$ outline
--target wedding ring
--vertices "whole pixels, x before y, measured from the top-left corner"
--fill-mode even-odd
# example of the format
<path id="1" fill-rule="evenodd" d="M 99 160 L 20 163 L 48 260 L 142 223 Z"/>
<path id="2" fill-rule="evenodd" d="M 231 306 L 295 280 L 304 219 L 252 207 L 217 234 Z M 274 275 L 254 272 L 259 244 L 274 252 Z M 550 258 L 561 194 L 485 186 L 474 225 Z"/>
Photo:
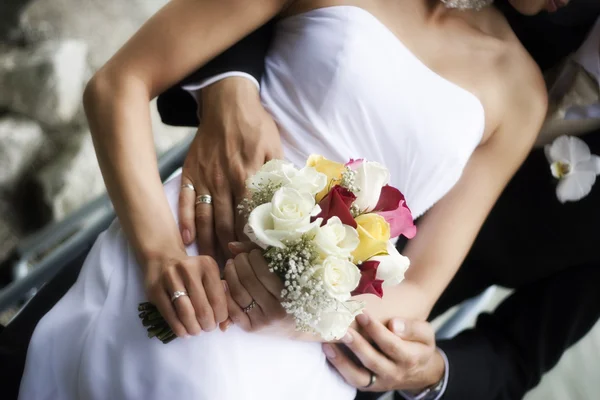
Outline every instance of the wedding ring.
<path id="1" fill-rule="evenodd" d="M 193 191 L 194 193 L 195 191 L 195 189 L 193 185 L 189 183 L 186 183 L 181 185 L 181 189 L 188 189 Z"/>
<path id="2" fill-rule="evenodd" d="M 257 304 L 255 300 L 251 300 L 253 301 L 247 306 L 243 308 L 243 312 L 246 313 L 247 313 L 254 308 Z"/>
<path id="3" fill-rule="evenodd" d="M 201 195 L 197 196 L 195 205 L 202 204 L 208 204 L 208 205 L 212 204 L 212 197 L 209 195 L 208 195 L 204 194 L 206 195 Z"/>
<path id="4" fill-rule="evenodd" d="M 368 371 L 370 372 L 370 379 L 369 383 L 365 386 L 363 388 L 365 389 L 370 387 L 376 383 L 377 377 L 372 371 Z"/>
<path id="5" fill-rule="evenodd" d="M 188 296 L 188 293 L 185 291 L 175 291 L 171 297 L 171 302 L 175 302 L 178 298 L 184 296 Z"/>

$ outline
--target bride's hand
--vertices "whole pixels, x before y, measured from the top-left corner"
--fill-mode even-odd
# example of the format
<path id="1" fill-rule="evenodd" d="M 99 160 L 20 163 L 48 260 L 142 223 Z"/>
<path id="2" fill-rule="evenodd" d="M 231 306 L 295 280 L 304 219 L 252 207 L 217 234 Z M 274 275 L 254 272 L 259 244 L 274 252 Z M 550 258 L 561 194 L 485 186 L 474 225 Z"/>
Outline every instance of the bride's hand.
<path id="1" fill-rule="evenodd" d="M 146 261 L 145 276 L 145 283 L 146 291 L 149 301 L 157 307 L 161 315 L 167 322 L 175 334 L 179 337 L 190 335 L 197 335 L 202 331 L 213 331 L 218 324 L 227 320 L 227 303 L 224 287 L 220 280 L 220 273 L 219 268 L 214 259 L 208 256 L 188 256 L 184 254 L 168 257 L 156 257 Z M 184 292 L 188 295 L 181 296 L 171 301 L 172 295 L 177 292 Z"/>
<path id="2" fill-rule="evenodd" d="M 282 152 L 278 130 L 272 118 L 262 106 L 256 86 L 246 78 L 226 78 L 202 90 L 202 121 L 185 160 L 183 168 L 179 206 L 180 231 L 184 242 L 187 246 L 197 238 L 199 253 L 214 256 L 218 245 L 228 255 L 228 243 L 238 240 L 243 240 L 243 221 L 240 221 L 236 207 L 245 195 L 245 179 L 255 172 L 267 161 L 274 158 L 281 158 Z M 196 204 L 197 197 L 203 195 L 210 195 L 212 199 L 212 206 L 202 203 Z"/>
<path id="3" fill-rule="evenodd" d="M 278 276 L 271 272 L 260 250 L 255 249 L 248 252 L 239 253 L 234 259 L 227 262 L 225 269 L 225 277 L 229 291 L 227 297 L 229 315 L 234 324 L 249 332 L 254 332 L 271 328 L 278 332 L 283 329 L 287 332 L 291 321 L 280 302 L 280 295 L 283 288 L 283 284 Z"/>

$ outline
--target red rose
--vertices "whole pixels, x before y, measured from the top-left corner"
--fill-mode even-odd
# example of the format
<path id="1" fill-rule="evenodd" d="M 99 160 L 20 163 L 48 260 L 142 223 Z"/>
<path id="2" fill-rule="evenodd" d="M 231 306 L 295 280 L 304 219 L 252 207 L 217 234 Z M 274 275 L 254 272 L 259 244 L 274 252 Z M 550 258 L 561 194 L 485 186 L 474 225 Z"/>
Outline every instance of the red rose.
<path id="1" fill-rule="evenodd" d="M 379 265 L 379 261 L 366 261 L 359 265 L 359 269 L 361 270 L 361 278 L 359 283 L 356 289 L 352 293 L 352 295 L 366 294 L 367 293 L 373 294 L 379 297 L 383 297 L 383 290 L 382 286 L 383 280 L 377 279 L 376 277 L 377 273 L 377 269 Z"/>
<path id="2" fill-rule="evenodd" d="M 356 229 L 357 225 L 350 211 L 350 208 L 356 197 L 352 192 L 342 186 L 336 185 L 329 192 L 321 201 L 319 204 L 321 211 L 313 220 L 317 218 L 323 218 L 322 226 L 323 224 L 324 226 L 331 217 L 338 217 L 342 223 L 350 226 Z"/>
<path id="3" fill-rule="evenodd" d="M 409 239 L 416 235 L 416 227 L 414 223 L 412 214 L 406 203 L 404 195 L 397 189 L 391 186 L 387 185 L 382 187 L 377 206 L 371 211 L 384 217 L 390 226 L 390 235 L 392 238 L 397 237 L 402 234 Z"/>

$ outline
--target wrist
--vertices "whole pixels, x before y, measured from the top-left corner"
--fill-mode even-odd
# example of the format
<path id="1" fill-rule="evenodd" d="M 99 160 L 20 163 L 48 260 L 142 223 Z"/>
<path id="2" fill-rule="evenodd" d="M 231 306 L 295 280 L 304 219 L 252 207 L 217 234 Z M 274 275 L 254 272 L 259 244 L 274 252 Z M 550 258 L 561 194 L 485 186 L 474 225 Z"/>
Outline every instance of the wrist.
<path id="1" fill-rule="evenodd" d="M 151 232 L 146 232 L 143 238 L 139 238 L 137 245 L 133 246 L 135 250 L 137 259 L 144 273 L 146 273 L 149 266 L 172 259 L 180 259 L 187 255 L 185 247 L 180 233 L 175 226 L 174 229 L 168 229 Z"/>
<path id="2" fill-rule="evenodd" d="M 244 77 L 230 77 L 216 82 L 202 89 L 201 95 L 202 111 L 203 116 L 217 108 L 222 110 L 231 109 L 244 110 L 249 106 L 254 106 L 261 105 L 259 91 L 255 83 Z"/>
<path id="3" fill-rule="evenodd" d="M 426 371 L 424 382 L 426 388 L 434 386 L 440 383 L 444 379 L 446 370 L 446 363 L 439 349 L 436 349 L 432 358 L 431 358 Z"/>
<path id="4" fill-rule="evenodd" d="M 445 362 L 439 350 L 437 348 L 433 355 L 425 366 L 423 366 L 421 374 L 409 384 L 399 389 L 404 393 L 414 397 L 430 391 L 434 389 L 443 382 L 445 375 Z"/>

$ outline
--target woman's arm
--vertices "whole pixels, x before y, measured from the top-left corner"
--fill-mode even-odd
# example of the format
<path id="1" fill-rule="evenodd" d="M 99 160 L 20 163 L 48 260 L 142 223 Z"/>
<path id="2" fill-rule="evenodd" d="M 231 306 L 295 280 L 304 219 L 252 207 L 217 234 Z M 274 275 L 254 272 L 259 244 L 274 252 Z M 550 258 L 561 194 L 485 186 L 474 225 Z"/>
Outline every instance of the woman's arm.
<path id="1" fill-rule="evenodd" d="M 197 333 L 194 317 L 211 327 L 227 318 L 224 294 L 221 283 L 204 285 L 209 300 L 214 309 L 218 303 L 219 315 L 213 315 L 205 301 L 193 299 L 194 308 L 188 299 L 178 300 L 176 312 L 165 294 L 174 290 L 172 286 L 195 287 L 202 284 L 191 270 L 180 263 L 186 256 L 177 226 L 169 208 L 159 176 L 150 123 L 149 102 L 154 97 L 192 72 L 244 36 L 269 20 L 285 6 L 287 0 L 262 0 L 249 2 L 242 0 L 172 0 L 146 23 L 92 79 L 85 89 L 84 103 L 99 162 L 107 188 L 124 231 L 135 251 L 146 277 L 150 295 L 177 334 Z M 207 261 L 206 269 L 211 269 L 211 283 L 219 270 Z M 178 319 L 186 321 L 185 328 Z M 164 274 L 164 265 L 170 266 Z"/>
<path id="2" fill-rule="evenodd" d="M 211 78 L 216 78 L 220 75 L 233 72 L 241 72 L 249 75 L 260 82 L 264 71 L 264 60 L 274 33 L 275 20 L 273 19 L 250 34 L 177 84 L 161 94 L 157 101 L 157 107 L 163 123 L 176 126 L 186 126 L 199 127 L 199 116 L 202 110 L 188 92 L 182 88 L 182 85 L 197 85 Z"/>
<path id="3" fill-rule="evenodd" d="M 370 296 L 363 296 L 369 304 L 369 311 L 384 320 L 397 316 L 409 318 L 426 319 L 433 306 L 464 260 L 488 214 L 502 191 L 528 154 L 542 125 L 546 113 L 547 103 L 546 89 L 537 66 L 527 57 L 522 63 L 512 62 L 498 76 L 510 76 L 509 82 L 502 86 L 505 90 L 491 106 L 503 111 L 501 115 L 501 124 L 488 140 L 476 149 L 456 186 L 423 217 L 415 238 L 409 242 L 403 253 L 412 261 L 402 284 L 392 289 L 387 289 L 383 299 L 374 299 Z"/>

